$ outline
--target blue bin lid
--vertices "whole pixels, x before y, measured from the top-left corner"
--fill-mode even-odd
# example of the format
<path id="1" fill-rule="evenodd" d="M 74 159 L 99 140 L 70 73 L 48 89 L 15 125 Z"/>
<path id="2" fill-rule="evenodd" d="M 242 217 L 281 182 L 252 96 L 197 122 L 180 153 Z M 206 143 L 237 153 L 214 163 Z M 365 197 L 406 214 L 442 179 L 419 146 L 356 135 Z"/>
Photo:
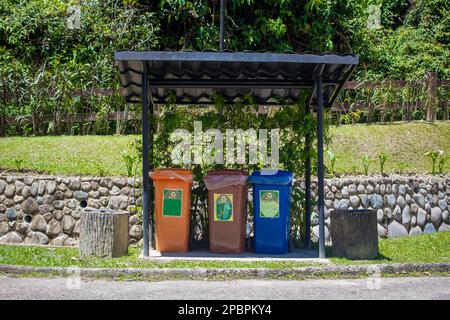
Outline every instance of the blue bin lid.
<path id="1" fill-rule="evenodd" d="M 291 172 L 282 170 L 264 170 L 258 171 L 253 172 L 249 178 L 249 182 L 253 184 L 263 184 L 282 185 L 286 185 L 290 184 L 293 180 L 293 175 Z"/>

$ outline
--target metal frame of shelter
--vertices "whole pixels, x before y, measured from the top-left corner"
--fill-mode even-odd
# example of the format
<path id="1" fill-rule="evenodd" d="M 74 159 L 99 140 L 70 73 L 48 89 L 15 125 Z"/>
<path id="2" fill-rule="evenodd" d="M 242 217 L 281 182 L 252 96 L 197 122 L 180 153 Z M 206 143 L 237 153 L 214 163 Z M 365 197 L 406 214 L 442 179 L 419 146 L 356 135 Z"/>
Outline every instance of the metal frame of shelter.
<path id="1" fill-rule="evenodd" d="M 166 103 L 171 98 L 171 103 L 182 105 L 192 104 L 197 105 L 212 104 L 212 100 L 207 97 L 216 92 L 223 95 L 225 103 L 232 104 L 247 94 L 254 96 L 258 105 L 268 105 L 294 103 L 301 90 L 308 89 L 310 93 L 306 112 L 317 111 L 318 185 L 319 239 L 319 258 L 325 258 L 324 185 L 323 129 L 323 110 L 332 106 L 338 94 L 358 64 L 358 57 L 353 55 L 319 54 L 299 54 L 291 53 L 285 54 L 242 52 L 186 52 L 156 51 L 117 51 L 114 56 L 119 65 L 121 80 L 127 102 L 142 103 L 143 173 L 143 222 L 144 244 L 143 256 L 149 256 L 151 234 L 150 223 L 150 211 L 153 215 L 153 191 L 149 173 L 153 168 L 153 124 L 149 125 L 149 114 L 153 115 L 154 105 Z M 310 157 L 311 137 L 306 136 L 305 186 L 306 230 L 310 230 L 311 198 L 311 161 Z M 307 237 L 306 242 L 310 245 L 310 232 L 306 232 Z M 175 92 L 175 101 L 170 94 Z"/>

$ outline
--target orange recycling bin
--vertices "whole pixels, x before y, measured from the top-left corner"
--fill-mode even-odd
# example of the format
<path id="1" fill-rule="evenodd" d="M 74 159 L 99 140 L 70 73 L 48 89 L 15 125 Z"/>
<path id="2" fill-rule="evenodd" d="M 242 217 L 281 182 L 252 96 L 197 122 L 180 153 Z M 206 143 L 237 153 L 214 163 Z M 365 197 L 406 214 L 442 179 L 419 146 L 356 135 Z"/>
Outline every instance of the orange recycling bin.
<path id="1" fill-rule="evenodd" d="M 156 250 L 160 252 L 186 252 L 189 248 L 190 203 L 192 180 L 193 182 L 193 175 L 191 170 L 174 168 L 170 169 L 159 169 L 150 174 L 155 186 L 155 198 L 156 226 L 155 230 Z"/>

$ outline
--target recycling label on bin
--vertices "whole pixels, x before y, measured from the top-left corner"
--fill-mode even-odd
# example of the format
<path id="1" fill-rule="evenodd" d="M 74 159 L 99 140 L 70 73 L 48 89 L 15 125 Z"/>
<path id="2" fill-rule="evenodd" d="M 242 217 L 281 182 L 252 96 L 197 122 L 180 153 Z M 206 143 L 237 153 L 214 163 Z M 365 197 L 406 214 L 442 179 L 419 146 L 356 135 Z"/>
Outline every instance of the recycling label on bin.
<path id="1" fill-rule="evenodd" d="M 214 221 L 233 221 L 233 194 L 226 194 L 214 193 Z"/>
<path id="2" fill-rule="evenodd" d="M 163 202 L 162 215 L 165 216 L 177 217 L 181 217 L 182 213 L 182 198 L 183 190 L 181 189 L 164 189 L 163 192 Z"/>
<path id="3" fill-rule="evenodd" d="M 279 191 L 275 190 L 260 190 L 260 218 L 279 218 L 280 213 L 279 204 Z"/>

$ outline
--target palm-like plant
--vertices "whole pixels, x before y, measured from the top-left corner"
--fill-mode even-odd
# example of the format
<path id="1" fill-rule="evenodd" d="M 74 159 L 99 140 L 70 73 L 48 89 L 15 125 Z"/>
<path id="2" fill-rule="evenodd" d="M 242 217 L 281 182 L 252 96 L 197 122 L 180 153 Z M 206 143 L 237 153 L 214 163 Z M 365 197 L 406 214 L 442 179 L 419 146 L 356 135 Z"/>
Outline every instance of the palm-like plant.
<path id="1" fill-rule="evenodd" d="M 14 163 L 17 170 L 17 171 L 21 171 L 22 169 L 22 167 L 23 159 L 14 159 Z"/>
<path id="2" fill-rule="evenodd" d="M 448 156 L 445 157 L 443 156 L 442 155 L 438 162 L 438 173 L 441 174 L 443 173 L 445 164 L 446 162 L 449 158 Z"/>
<path id="3" fill-rule="evenodd" d="M 399 173 L 402 174 L 403 174 L 404 170 L 408 167 L 410 166 L 408 164 L 404 162 L 400 162 L 398 165 Z"/>
<path id="4" fill-rule="evenodd" d="M 389 156 L 383 152 L 381 153 L 379 153 L 378 156 L 380 167 L 380 173 L 383 174 L 384 172 L 384 167 L 386 162 L 389 158 Z"/>
<path id="5" fill-rule="evenodd" d="M 129 177 L 131 177 L 134 175 L 135 165 L 137 158 L 137 156 L 134 156 L 128 153 L 127 151 L 123 150 L 121 152 L 122 154 L 122 158 L 125 164 L 128 178 Z"/>
<path id="6" fill-rule="evenodd" d="M 423 154 L 423 157 L 427 157 L 431 159 L 432 163 L 432 173 L 434 176 L 436 169 L 436 164 L 439 157 L 444 152 L 441 150 L 437 150 L 439 151 L 429 151 Z"/>
<path id="7" fill-rule="evenodd" d="M 332 151 L 331 150 L 327 150 L 327 152 L 330 162 L 330 172 L 333 176 L 334 173 L 334 170 L 336 161 L 336 157 Z"/>
<path id="8" fill-rule="evenodd" d="M 362 163 L 365 175 L 367 176 L 369 171 L 370 166 L 372 162 L 372 158 L 371 160 L 368 155 L 364 155 L 362 159 Z"/>

